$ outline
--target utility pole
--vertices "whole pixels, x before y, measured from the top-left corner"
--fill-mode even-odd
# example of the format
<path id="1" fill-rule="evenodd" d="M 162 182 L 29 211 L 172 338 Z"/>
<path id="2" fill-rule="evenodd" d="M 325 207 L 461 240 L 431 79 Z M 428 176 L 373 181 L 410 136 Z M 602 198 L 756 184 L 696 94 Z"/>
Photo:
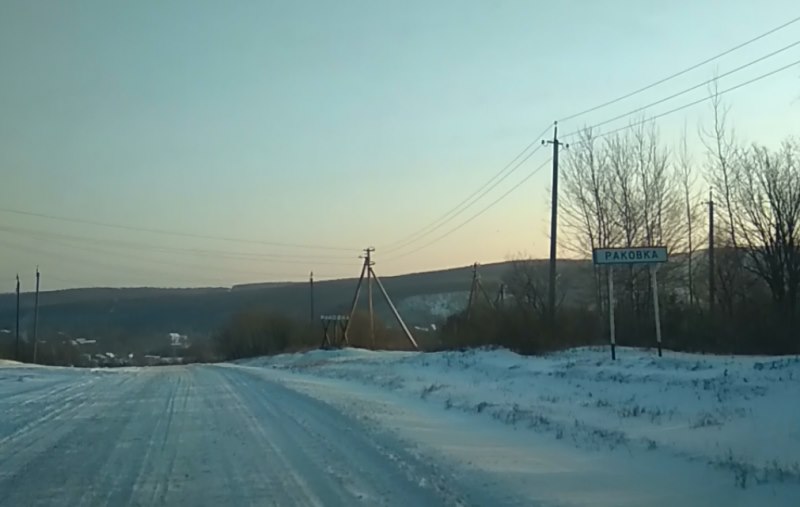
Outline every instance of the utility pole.
<path id="1" fill-rule="evenodd" d="M 708 249 L 709 279 L 708 283 L 709 295 L 709 307 L 710 313 L 713 317 L 715 311 L 716 301 L 715 258 L 715 253 L 714 238 L 715 234 L 714 217 L 714 207 L 713 194 L 710 190 L 708 203 L 709 209 L 709 230 Z"/>
<path id="2" fill-rule="evenodd" d="M 467 318 L 470 318 L 474 305 L 476 304 L 479 292 L 482 294 L 488 306 L 492 308 L 493 302 L 483 287 L 478 269 L 479 264 L 476 261 L 473 265 L 472 274 L 472 280 L 468 302 L 467 313 Z"/>
<path id="3" fill-rule="evenodd" d="M 37 363 L 38 337 L 38 312 L 39 296 L 40 278 L 40 274 L 38 266 L 36 268 L 36 286 L 35 293 L 34 314 L 33 337 L 33 342 L 34 346 L 33 353 L 33 363 Z"/>
<path id="4" fill-rule="evenodd" d="M 16 317 L 15 340 L 15 357 L 17 361 L 20 361 L 19 331 L 20 309 L 20 283 L 19 276 L 17 273 L 16 278 Z"/>
<path id="5" fill-rule="evenodd" d="M 310 273 L 309 283 L 310 287 L 309 286 L 310 294 L 310 322 L 313 326 L 315 319 L 315 312 L 314 289 L 314 279 L 313 270 Z"/>
<path id="6" fill-rule="evenodd" d="M 498 291 L 497 298 L 495 305 L 499 308 L 503 307 L 505 303 L 505 293 L 506 287 L 504 283 L 501 283 Z"/>
<path id="7" fill-rule="evenodd" d="M 343 342 L 349 346 L 348 331 L 357 306 L 361 288 L 365 275 L 374 280 L 393 314 L 405 335 L 415 350 L 419 350 L 419 346 L 408 328 L 379 278 L 372 267 L 374 263 L 371 259 L 371 253 L 376 250 L 371 247 L 364 250 L 366 255 L 359 257 L 364 259 L 360 276 L 358 280 L 350 311 L 343 332 Z M 373 306 L 370 301 L 370 308 Z"/>
<path id="8" fill-rule="evenodd" d="M 368 266 L 367 271 L 367 277 L 368 299 L 370 334 L 372 347 L 374 349 L 376 345 L 375 340 L 374 317 L 374 312 L 372 290 L 373 271 L 372 267 L 374 264 L 371 258 L 371 253 L 375 250 L 373 247 L 364 248 L 365 256 L 365 264 Z"/>
<path id="9" fill-rule="evenodd" d="M 478 274 L 477 269 L 478 265 L 477 262 L 472 265 L 472 279 L 468 301 L 467 308 L 467 319 L 469 319 L 471 315 L 474 301 L 476 297 L 476 293 L 478 282 Z"/>
<path id="10" fill-rule="evenodd" d="M 557 227 L 558 197 L 558 174 L 559 152 L 561 146 L 568 147 L 568 145 L 560 142 L 557 135 L 557 122 L 554 122 L 554 132 L 552 141 L 543 140 L 541 144 L 552 144 L 553 148 L 552 162 L 551 211 L 550 246 L 549 271 L 549 283 L 548 306 L 549 318 L 551 326 L 555 324 L 556 286 Z"/>

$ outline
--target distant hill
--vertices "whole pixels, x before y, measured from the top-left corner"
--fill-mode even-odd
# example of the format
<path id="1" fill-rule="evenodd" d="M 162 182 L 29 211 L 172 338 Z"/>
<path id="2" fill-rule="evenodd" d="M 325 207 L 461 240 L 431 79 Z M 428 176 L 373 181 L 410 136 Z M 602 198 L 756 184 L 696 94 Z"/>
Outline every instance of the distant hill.
<path id="1" fill-rule="evenodd" d="M 215 287 L 188 289 L 131 288 L 89 288 L 43 292 L 40 296 L 39 328 L 62 331 L 72 335 L 96 336 L 110 333 L 132 335 L 162 335 L 169 332 L 178 332 L 194 337 L 211 335 L 235 313 L 245 309 L 256 308 L 281 312 L 302 319 L 310 318 L 308 283 L 255 283 L 226 288 Z M 410 325 L 426 326 L 443 319 L 448 311 L 455 311 L 464 305 L 471 284 L 472 266 L 381 278 L 386 288 Z M 351 303 L 357 278 L 315 282 L 315 305 L 317 314 L 346 313 Z M 502 278 L 509 272 L 510 263 L 481 264 L 479 271 L 486 289 L 496 292 Z M 584 261 L 560 261 L 560 276 L 576 279 L 579 285 L 591 285 L 589 263 Z M 15 302 L 14 294 L 1 294 L 0 299 L 0 329 L 14 329 Z M 27 330 L 32 328 L 34 298 L 32 292 L 21 295 L 21 328 Z M 374 286 L 375 309 L 379 316 L 389 324 L 392 320 L 389 308 L 383 302 L 378 288 Z M 365 308 L 366 288 L 362 293 L 361 302 Z"/>

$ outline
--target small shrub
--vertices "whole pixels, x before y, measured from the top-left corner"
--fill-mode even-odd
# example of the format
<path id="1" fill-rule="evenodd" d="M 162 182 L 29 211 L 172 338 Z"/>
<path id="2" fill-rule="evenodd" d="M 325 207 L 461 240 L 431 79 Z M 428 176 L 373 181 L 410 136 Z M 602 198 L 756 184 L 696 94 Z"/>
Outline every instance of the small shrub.
<path id="1" fill-rule="evenodd" d="M 274 354 L 305 349 L 319 344 L 318 337 L 307 324 L 301 323 L 280 314 L 252 310 L 235 314 L 227 324 L 215 337 L 215 342 L 219 355 L 228 360 Z"/>
<path id="2" fill-rule="evenodd" d="M 440 348 L 450 350 L 499 346 L 526 355 L 536 355 L 573 347 L 596 343 L 592 338 L 596 333 L 592 318 L 585 312 L 574 310 L 560 312 L 556 324 L 551 326 L 540 314 L 516 306 L 502 307 L 476 306 L 472 310 L 451 316 L 440 329 Z"/>

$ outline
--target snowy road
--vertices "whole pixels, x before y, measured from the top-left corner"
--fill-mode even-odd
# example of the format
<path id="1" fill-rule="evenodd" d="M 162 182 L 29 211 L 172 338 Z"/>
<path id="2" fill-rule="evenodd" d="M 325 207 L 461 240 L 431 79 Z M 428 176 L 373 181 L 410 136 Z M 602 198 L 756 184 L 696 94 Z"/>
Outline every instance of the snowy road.
<path id="1" fill-rule="evenodd" d="M 61 369 L 0 368 L 0 505 L 386 505 L 497 505 L 496 498 L 482 498 L 482 491 L 472 491 L 473 478 L 437 467 L 433 461 L 408 451 L 389 434 L 369 430 L 325 404 L 237 367 L 191 366 L 92 372 Z"/>
<path id="2" fill-rule="evenodd" d="M 0 506 L 41 505 L 347 505 L 576 506 L 607 507 L 796 506 L 800 493 L 800 409 L 795 401 L 800 383 L 800 358 L 728 357 L 671 353 L 660 360 L 647 350 L 622 349 L 618 361 L 611 361 L 603 349 L 584 348 L 538 357 L 523 357 L 501 349 L 438 353 L 374 352 L 360 350 L 320 351 L 246 360 L 233 364 L 106 370 L 89 370 L 0 364 Z"/>

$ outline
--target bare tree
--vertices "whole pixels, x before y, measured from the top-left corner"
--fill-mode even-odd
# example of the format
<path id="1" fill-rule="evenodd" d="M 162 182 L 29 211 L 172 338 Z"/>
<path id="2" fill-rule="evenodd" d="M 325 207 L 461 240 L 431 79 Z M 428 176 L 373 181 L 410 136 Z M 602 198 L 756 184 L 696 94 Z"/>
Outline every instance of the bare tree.
<path id="1" fill-rule="evenodd" d="M 578 142 L 574 143 L 568 153 L 562 173 L 562 196 L 560 202 L 560 211 L 564 217 L 561 223 L 566 234 L 562 235 L 566 247 L 576 253 L 584 255 L 596 248 L 610 246 L 614 240 L 608 203 L 611 186 L 604 149 L 598 147 L 597 141 L 590 130 L 582 131 Z"/>
<path id="2" fill-rule="evenodd" d="M 547 315 L 548 305 L 546 300 L 547 286 L 546 266 L 535 261 L 518 258 L 512 261 L 511 270 L 506 275 L 504 281 L 507 287 L 520 309 L 543 318 Z"/>
<path id="3" fill-rule="evenodd" d="M 634 144 L 637 155 L 642 197 L 644 228 L 644 236 L 641 240 L 647 245 L 666 245 L 673 248 L 679 248 L 680 238 L 683 232 L 680 203 L 679 180 L 669 161 L 669 152 L 661 145 L 655 123 L 648 123 L 633 132 Z"/>
<path id="4" fill-rule="evenodd" d="M 670 249 L 676 248 L 682 235 L 682 216 L 678 180 L 669 159 L 669 153 L 660 142 L 657 129 L 653 123 L 637 123 L 637 127 L 600 141 L 588 130 L 583 132 L 579 141 L 572 146 L 563 171 L 563 180 L 561 205 L 565 234 L 561 235 L 574 251 L 585 252 L 596 247 L 626 247 L 663 244 Z M 630 266 L 625 270 L 617 270 L 621 291 L 619 300 L 625 310 L 635 315 L 644 315 L 643 310 L 649 310 L 650 280 L 647 268 Z M 598 270 L 595 270 L 595 289 L 598 309 L 604 306 L 603 290 L 605 286 Z"/>
<path id="5" fill-rule="evenodd" d="M 615 246 L 631 247 L 636 245 L 643 226 L 641 186 L 637 183 L 640 175 L 636 170 L 635 155 L 631 147 L 630 138 L 622 134 L 616 134 L 607 140 L 605 147 L 609 170 L 611 174 L 611 190 L 608 195 L 613 226 L 619 229 L 621 238 Z"/>
<path id="6" fill-rule="evenodd" d="M 741 178 L 740 161 L 741 151 L 736 143 L 735 134 L 728 124 L 729 107 L 723 103 L 718 90 L 718 84 L 714 80 L 710 89 L 713 124 L 707 129 L 700 128 L 700 137 L 706 149 L 707 157 L 707 177 L 714 194 L 722 199 L 721 205 L 722 211 L 716 224 L 715 236 L 718 246 L 716 253 L 715 273 L 711 274 L 716 278 L 718 288 L 716 297 L 726 315 L 731 316 L 736 312 L 737 304 L 742 304 L 747 295 L 743 259 L 739 246 L 737 198 L 735 194 Z"/>
<path id="7" fill-rule="evenodd" d="M 685 251 L 687 266 L 687 275 L 686 282 L 690 306 L 695 304 L 694 261 L 694 254 L 697 247 L 695 240 L 696 229 L 695 225 L 698 219 L 698 201 L 695 188 L 697 180 L 697 175 L 694 170 L 692 160 L 688 148 L 686 127 L 684 127 L 679 148 L 677 155 L 676 170 L 679 181 L 682 196 L 682 203 L 685 220 L 685 242 L 681 245 Z"/>
<path id="8" fill-rule="evenodd" d="M 787 318 L 790 325 L 795 322 L 800 284 L 800 202 L 800 144 L 794 139 L 783 143 L 779 151 L 772 153 L 765 147 L 753 146 L 741 158 L 741 179 L 736 192 L 740 211 L 737 216 L 737 224 L 744 242 L 748 260 L 747 267 L 765 282 L 769 289 L 773 302 L 781 315 Z"/>
<path id="9" fill-rule="evenodd" d="M 619 238 L 618 229 L 612 220 L 610 203 L 613 187 L 612 179 L 608 168 L 606 148 L 600 145 L 589 128 L 581 132 L 579 140 L 569 150 L 562 173 L 562 196 L 560 200 L 561 226 L 564 231 L 560 236 L 568 249 L 583 256 L 597 248 L 614 246 Z M 594 267 L 594 289 L 597 308 L 603 309 L 603 285 L 599 269 Z"/>
<path id="10" fill-rule="evenodd" d="M 710 88 L 713 123 L 710 128 L 700 130 L 701 138 L 708 155 L 708 177 L 715 194 L 722 197 L 724 211 L 722 225 L 730 246 L 736 249 L 738 245 L 735 215 L 734 189 L 739 178 L 738 167 L 736 160 L 739 154 L 733 130 L 728 127 L 728 115 L 731 108 L 724 104 L 719 93 L 717 80 L 714 80 Z"/>

